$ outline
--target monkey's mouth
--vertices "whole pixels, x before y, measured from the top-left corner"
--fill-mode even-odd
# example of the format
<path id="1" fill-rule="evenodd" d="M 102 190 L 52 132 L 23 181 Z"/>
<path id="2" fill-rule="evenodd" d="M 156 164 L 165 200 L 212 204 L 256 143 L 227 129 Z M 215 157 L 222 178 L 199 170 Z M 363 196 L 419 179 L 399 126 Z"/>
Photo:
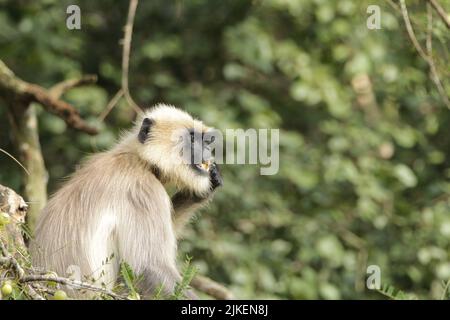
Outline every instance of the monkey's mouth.
<path id="1" fill-rule="evenodd" d="M 192 164 L 193 167 L 198 171 L 202 173 L 208 173 L 211 166 L 212 162 L 211 160 L 203 160 L 202 163 L 196 164 Z"/>

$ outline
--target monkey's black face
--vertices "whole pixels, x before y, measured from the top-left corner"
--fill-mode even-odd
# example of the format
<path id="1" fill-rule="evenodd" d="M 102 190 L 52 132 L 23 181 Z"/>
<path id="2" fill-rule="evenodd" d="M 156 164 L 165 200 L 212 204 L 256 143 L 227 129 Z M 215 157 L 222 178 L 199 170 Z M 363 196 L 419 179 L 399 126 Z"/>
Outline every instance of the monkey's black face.
<path id="1" fill-rule="evenodd" d="M 192 129 L 188 131 L 189 135 L 184 139 L 185 143 L 187 144 L 185 150 L 189 150 L 188 155 L 189 160 L 188 163 L 195 172 L 201 175 L 209 175 L 210 168 L 213 163 L 212 151 L 211 150 L 211 145 L 215 138 L 214 136 L 206 133 L 200 132 Z"/>
<path id="2" fill-rule="evenodd" d="M 167 181 L 171 181 L 180 186 L 186 186 L 191 190 L 203 195 L 213 190 L 222 184 L 222 179 L 213 157 L 213 151 L 219 146 L 218 151 L 222 141 L 220 132 L 203 126 L 201 122 L 190 120 L 172 123 L 172 121 L 165 122 L 162 120 L 158 121 L 149 117 L 142 120 L 137 136 L 137 140 L 145 146 L 139 149 L 141 157 L 162 173 Z M 185 122 L 193 123 L 192 127 Z"/>
<path id="3" fill-rule="evenodd" d="M 188 166 L 189 170 L 193 170 L 198 175 L 208 176 L 210 172 L 210 168 L 213 163 L 212 150 L 212 144 L 215 140 L 216 131 L 212 130 L 204 131 L 204 127 L 197 128 L 193 127 L 189 128 L 183 128 L 165 131 L 158 127 L 158 123 L 154 120 L 149 118 L 144 118 L 138 133 L 138 141 L 143 144 L 150 142 L 149 147 L 156 153 L 164 153 L 168 150 L 158 150 L 158 146 L 162 146 L 166 142 L 168 134 L 171 141 L 175 143 L 172 150 L 166 159 L 156 159 L 156 167 L 162 163 L 167 165 L 166 170 L 172 166 Z M 180 158 L 175 155 L 179 152 Z"/>

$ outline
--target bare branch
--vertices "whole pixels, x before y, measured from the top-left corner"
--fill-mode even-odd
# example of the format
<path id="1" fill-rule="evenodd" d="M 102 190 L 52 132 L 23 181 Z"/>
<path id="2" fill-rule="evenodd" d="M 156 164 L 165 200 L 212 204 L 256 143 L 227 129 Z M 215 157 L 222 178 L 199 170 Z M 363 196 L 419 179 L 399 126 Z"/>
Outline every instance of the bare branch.
<path id="1" fill-rule="evenodd" d="M 396 11 L 400 14 L 402 14 L 402 11 L 399 5 L 392 0 L 386 0 L 389 5 Z M 411 19 L 412 25 L 417 25 L 416 21 L 412 18 L 414 17 L 409 17 L 410 21 Z"/>
<path id="2" fill-rule="evenodd" d="M 67 124 L 71 127 L 87 133 L 91 135 L 94 135 L 98 133 L 97 129 L 89 125 L 84 122 L 79 115 L 78 111 L 72 106 L 68 103 L 64 101 L 55 99 L 48 94 L 46 90 L 39 86 L 31 84 L 28 84 L 26 91 L 31 94 L 34 100 L 35 101 L 43 105 L 46 110 L 64 119 Z"/>
<path id="3" fill-rule="evenodd" d="M 28 293 L 33 300 L 45 300 L 45 298 L 40 295 L 40 294 L 36 292 L 32 285 L 27 285 L 28 291 Z"/>
<path id="4" fill-rule="evenodd" d="M 52 275 L 46 275 L 35 274 L 31 275 L 26 275 L 19 280 L 24 283 L 29 282 L 54 282 L 74 288 L 79 289 L 86 289 L 92 291 L 101 293 L 109 296 L 115 299 L 121 300 L 125 300 L 126 298 L 111 291 L 107 289 L 93 285 L 89 283 L 71 279 Z"/>
<path id="5" fill-rule="evenodd" d="M 447 293 L 450 287 L 450 280 L 448 280 L 445 285 L 441 296 L 441 300 L 445 300 Z"/>
<path id="6" fill-rule="evenodd" d="M 3 93 L 5 97 L 10 99 L 13 105 L 14 101 L 37 102 L 41 104 L 49 112 L 57 115 L 63 119 L 71 127 L 92 135 L 97 134 L 97 129 L 85 123 L 75 108 L 67 102 L 54 98 L 49 92 L 49 91 L 40 86 L 26 82 L 15 76 L 13 72 L 0 60 L 0 93 Z"/>
<path id="7" fill-rule="evenodd" d="M 82 86 L 82 85 L 95 83 L 97 80 L 97 76 L 95 75 L 85 75 L 81 77 L 74 79 L 69 79 L 61 82 L 55 85 L 49 89 L 49 92 L 51 96 L 55 99 L 59 99 L 64 93 L 71 89 L 75 87 Z"/>
<path id="8" fill-rule="evenodd" d="M 421 57 L 426 61 L 430 69 L 431 78 L 435 85 L 445 105 L 450 109 L 450 101 L 446 93 L 441 81 L 435 65 L 434 61 L 432 57 L 432 52 L 430 51 L 426 53 L 418 41 L 416 37 L 410 21 L 409 16 L 405 2 L 405 0 L 400 0 L 400 6 L 403 17 L 408 35 L 411 41 Z M 427 41 L 427 46 L 431 51 L 431 37 Z M 428 33 L 430 28 L 432 22 L 428 21 Z M 430 19 L 431 14 L 428 14 L 428 19 Z"/>
<path id="9" fill-rule="evenodd" d="M 98 119 L 100 122 L 104 121 L 104 120 L 111 111 L 117 104 L 120 99 L 122 98 L 123 94 L 124 94 L 123 89 L 120 89 L 114 96 L 110 101 L 102 112 L 99 116 Z"/>
<path id="10" fill-rule="evenodd" d="M 196 275 L 192 280 L 190 285 L 194 288 L 211 296 L 217 299 L 222 300 L 228 300 L 235 299 L 233 295 L 227 288 L 211 279 L 207 277 L 199 275 Z"/>
<path id="11" fill-rule="evenodd" d="M 431 7 L 429 3 L 427 3 L 427 30 L 426 43 L 426 47 L 427 53 L 430 58 L 432 57 L 432 39 L 433 33 L 432 35 L 433 27 L 433 20 L 432 11 Z"/>
<path id="12" fill-rule="evenodd" d="M 448 15 L 442 7 L 438 2 L 437 0 L 428 0 L 428 3 L 432 5 L 435 10 L 441 18 L 447 27 L 448 28 L 450 29 L 450 19 Z"/>
<path id="13" fill-rule="evenodd" d="M 400 0 L 400 5 L 402 14 L 405 24 L 408 35 L 411 41 L 418 52 L 423 59 L 428 62 L 428 57 L 421 46 L 416 37 L 410 21 L 409 15 L 407 9 L 405 2 L 405 0 Z"/>
<path id="14" fill-rule="evenodd" d="M 14 256 L 9 253 L 4 243 L 3 244 L 3 240 L 0 239 L 0 250 L 2 254 L 14 268 L 16 273 L 19 278 L 19 279 L 23 277 L 25 273 L 24 269 L 22 268 L 18 262 L 14 257 Z"/>
<path id="15" fill-rule="evenodd" d="M 437 88 L 439 93 L 447 107 L 450 109 L 450 101 L 447 95 L 441 80 L 440 80 L 438 72 L 433 58 L 432 39 L 432 33 L 433 23 L 432 12 L 431 7 L 429 3 L 427 3 L 427 30 L 426 47 L 428 58 L 429 56 L 428 62 L 430 67 L 431 77 Z"/>
<path id="16" fill-rule="evenodd" d="M 128 15 L 126 24 L 124 28 L 123 50 L 122 59 L 122 87 L 125 98 L 130 106 L 138 113 L 142 113 L 142 109 L 138 106 L 132 98 L 129 91 L 129 83 L 128 79 L 129 69 L 129 63 L 132 37 L 134 20 L 136 9 L 138 4 L 138 0 L 130 0 Z"/>
<path id="17" fill-rule="evenodd" d="M 29 171 L 26 169 L 24 165 L 13 156 L 5 150 L 1 148 L 0 147 L 0 152 L 4 153 L 5 154 L 11 158 L 24 170 L 27 175 L 30 175 Z"/>

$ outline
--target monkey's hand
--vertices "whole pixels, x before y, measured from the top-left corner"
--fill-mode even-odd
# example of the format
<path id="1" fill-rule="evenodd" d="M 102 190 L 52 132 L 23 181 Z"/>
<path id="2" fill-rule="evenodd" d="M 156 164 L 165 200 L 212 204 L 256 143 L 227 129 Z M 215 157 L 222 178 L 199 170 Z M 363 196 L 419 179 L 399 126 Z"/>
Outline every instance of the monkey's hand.
<path id="1" fill-rule="evenodd" d="M 214 163 L 211 165 L 210 172 L 209 170 L 210 175 L 211 189 L 214 190 L 218 187 L 222 186 L 223 184 L 223 180 L 220 173 L 219 169 L 216 163 Z"/>
<path id="2" fill-rule="evenodd" d="M 209 168 L 210 188 L 209 192 L 200 196 L 196 195 L 191 192 L 181 191 L 177 192 L 172 198 L 172 202 L 174 211 L 174 216 L 173 218 L 177 234 L 181 234 L 182 230 L 187 223 L 190 219 L 194 212 L 203 205 L 207 203 L 216 188 L 223 185 L 223 180 L 220 173 L 219 169 L 216 163 L 212 163 Z"/>

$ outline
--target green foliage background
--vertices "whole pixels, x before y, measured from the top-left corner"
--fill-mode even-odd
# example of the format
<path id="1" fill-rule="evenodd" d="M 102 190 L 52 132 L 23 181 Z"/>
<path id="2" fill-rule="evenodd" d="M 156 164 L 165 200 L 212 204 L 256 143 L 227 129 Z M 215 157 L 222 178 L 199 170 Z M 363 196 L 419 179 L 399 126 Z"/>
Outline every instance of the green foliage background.
<path id="1" fill-rule="evenodd" d="M 442 282 L 450 280 L 450 129 L 450 114 L 429 77 L 427 65 L 417 54 L 407 36 L 401 16 L 387 1 L 266 0 L 262 1 L 218 0 L 164 1 L 140 1 L 136 14 L 130 66 L 130 88 L 135 100 L 144 107 L 163 102 L 182 107 L 216 128 L 280 128 L 280 170 L 276 176 L 261 176 L 256 165 L 223 165 L 224 186 L 208 209 L 204 210 L 180 245 L 180 259 L 189 253 L 201 273 L 227 285 L 238 298 L 340 299 L 379 298 L 383 296 L 365 289 L 366 267 L 372 264 L 381 266 L 382 281 L 421 298 L 440 298 L 442 293 Z M 64 98 L 78 107 L 83 116 L 93 122 L 120 86 L 121 39 L 129 1 L 100 0 L 96 1 L 16 1 L 0 0 L 0 57 L 20 78 L 49 87 L 59 81 L 90 72 L 100 77 L 96 85 L 71 90 Z M 102 132 L 94 138 L 67 128 L 62 120 L 38 109 L 41 142 L 49 175 L 49 192 L 54 191 L 62 180 L 86 154 L 105 149 L 112 145 L 121 130 L 129 127 L 134 116 L 131 108 L 122 100 L 100 126 Z M 433 37 L 435 60 L 446 89 L 450 93 L 449 32 L 435 14 Z M 377 105 L 370 110 L 359 107 L 351 79 L 360 74 L 367 74 L 372 82 Z M 6 156 L 0 156 L 0 183 L 20 190 L 21 169 Z M 419 41 L 425 43 L 426 11 L 423 1 L 407 1 Z M 70 4 L 79 4 L 82 15 L 82 30 L 67 30 L 65 8 Z M 5 108 L 0 101 L 0 147 L 17 154 L 10 140 Z M 381 30 L 367 30 L 368 4 L 378 4 L 381 8 Z M 441 2 L 450 13 L 450 2 Z"/>

